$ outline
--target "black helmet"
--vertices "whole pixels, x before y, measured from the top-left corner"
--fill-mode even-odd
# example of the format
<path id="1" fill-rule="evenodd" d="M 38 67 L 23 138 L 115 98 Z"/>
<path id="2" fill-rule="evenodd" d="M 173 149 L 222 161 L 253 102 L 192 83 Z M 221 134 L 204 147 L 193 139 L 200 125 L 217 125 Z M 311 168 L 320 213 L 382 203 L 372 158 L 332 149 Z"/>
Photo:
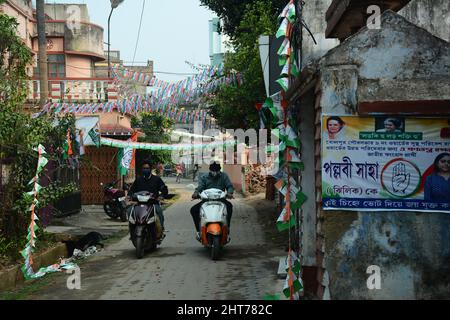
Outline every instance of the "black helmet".
<path id="1" fill-rule="evenodd" d="M 150 159 L 146 159 L 142 162 L 142 166 L 147 165 L 151 167 L 153 167 L 153 164 L 151 160 Z"/>
<path id="2" fill-rule="evenodd" d="M 218 162 L 217 164 L 214 160 L 213 164 L 212 162 L 209 168 L 210 171 L 217 172 L 221 171 L 221 166 Z"/>

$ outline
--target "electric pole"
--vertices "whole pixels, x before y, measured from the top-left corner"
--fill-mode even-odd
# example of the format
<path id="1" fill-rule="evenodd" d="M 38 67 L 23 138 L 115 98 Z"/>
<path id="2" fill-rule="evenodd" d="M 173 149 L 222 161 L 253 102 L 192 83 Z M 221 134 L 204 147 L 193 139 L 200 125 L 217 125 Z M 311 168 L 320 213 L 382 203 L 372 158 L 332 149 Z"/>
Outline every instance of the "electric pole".
<path id="1" fill-rule="evenodd" d="M 49 93 L 48 80 L 48 76 L 47 53 L 46 54 L 47 45 L 45 27 L 45 0 L 36 0 L 37 25 L 38 37 L 38 45 L 39 55 L 38 60 L 40 83 L 40 107 L 43 107 L 47 102 Z"/>

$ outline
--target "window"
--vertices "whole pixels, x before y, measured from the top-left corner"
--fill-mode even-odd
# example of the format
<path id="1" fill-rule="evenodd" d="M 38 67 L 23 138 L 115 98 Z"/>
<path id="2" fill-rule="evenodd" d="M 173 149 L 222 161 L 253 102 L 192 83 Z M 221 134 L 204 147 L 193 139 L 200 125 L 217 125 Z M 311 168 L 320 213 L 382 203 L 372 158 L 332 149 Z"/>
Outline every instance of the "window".
<path id="1" fill-rule="evenodd" d="M 48 55 L 48 74 L 49 78 L 65 78 L 65 55 L 61 55 L 57 54 L 59 55 Z"/>

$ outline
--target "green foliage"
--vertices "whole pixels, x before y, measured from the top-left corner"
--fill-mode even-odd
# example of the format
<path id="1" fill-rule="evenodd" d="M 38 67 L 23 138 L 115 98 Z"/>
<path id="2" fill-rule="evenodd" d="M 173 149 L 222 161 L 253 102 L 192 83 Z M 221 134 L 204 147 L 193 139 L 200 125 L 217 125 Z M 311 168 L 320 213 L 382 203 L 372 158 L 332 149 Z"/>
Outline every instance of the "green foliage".
<path id="1" fill-rule="evenodd" d="M 44 145 L 48 153 L 46 157 L 50 160 L 57 160 L 61 159 L 62 145 L 66 138 L 68 127 L 72 129 L 72 141 L 75 141 L 75 119 L 72 115 L 58 119 L 47 117 L 34 118 L 22 109 L 25 104 L 28 78 L 25 70 L 31 66 L 31 53 L 17 35 L 17 23 L 15 19 L 0 13 L 0 161 L 8 164 L 9 170 L 8 181 L 1 195 L 0 218 L 0 237 L 4 239 L 21 245 L 26 234 L 26 229 L 29 222 L 29 214 L 28 210 L 33 200 L 30 196 L 24 196 L 25 192 L 31 191 L 30 181 L 35 175 L 37 166 L 38 154 L 33 149 L 40 144 Z M 41 175 L 48 174 L 44 170 Z"/>
<path id="2" fill-rule="evenodd" d="M 255 106 L 256 103 L 264 101 L 266 97 L 262 68 L 260 58 L 258 41 L 261 34 L 272 34 L 276 32 L 277 24 L 277 14 L 272 2 L 265 0 L 253 1 L 245 6 L 244 11 L 241 15 L 242 19 L 239 24 L 234 30 L 234 37 L 231 42 L 236 52 L 225 55 L 225 71 L 235 70 L 243 74 L 244 84 L 239 87 L 222 86 L 218 93 L 209 101 L 212 105 L 211 111 L 221 127 L 230 128 L 241 128 L 246 129 L 259 127 L 259 116 Z"/>
<path id="3" fill-rule="evenodd" d="M 40 208 L 44 208 L 50 205 L 55 205 L 57 202 L 59 200 L 78 191 L 78 186 L 74 183 L 70 183 L 66 185 L 61 185 L 60 182 L 54 182 L 41 191 L 38 197 L 39 205 Z"/>
<path id="4" fill-rule="evenodd" d="M 139 139 L 140 142 L 155 143 L 170 143 L 171 141 L 170 133 L 174 123 L 174 121 L 157 113 L 143 113 L 138 116 L 133 117 L 131 123 L 133 128 L 139 128 L 145 135 L 145 137 Z M 162 163 L 166 164 L 171 163 L 171 151 L 140 151 L 141 156 L 147 159 L 151 159 L 154 164 Z"/>
<path id="5" fill-rule="evenodd" d="M 234 39 L 239 36 L 242 31 L 246 31 L 248 30 L 237 29 L 241 26 L 241 22 L 245 19 L 246 10 L 248 6 L 252 6 L 260 0 L 242 0 L 238 1 L 234 0 L 200 0 L 200 3 L 214 12 L 222 20 L 224 25 L 221 31 L 226 34 L 232 39 Z M 265 9 L 268 15 L 278 15 L 288 2 L 287 0 L 274 0 L 266 3 L 267 5 Z M 250 32 L 257 25 L 252 25 L 248 31 Z"/>
<path id="6" fill-rule="evenodd" d="M 0 101 L 0 106 L 2 109 L 7 108 L 17 111 L 18 103 L 23 102 L 26 95 L 26 81 L 28 78 L 26 72 L 28 67 L 32 61 L 32 53 L 22 42 L 17 33 L 18 22 L 15 19 L 4 14 L 0 14 Z"/>

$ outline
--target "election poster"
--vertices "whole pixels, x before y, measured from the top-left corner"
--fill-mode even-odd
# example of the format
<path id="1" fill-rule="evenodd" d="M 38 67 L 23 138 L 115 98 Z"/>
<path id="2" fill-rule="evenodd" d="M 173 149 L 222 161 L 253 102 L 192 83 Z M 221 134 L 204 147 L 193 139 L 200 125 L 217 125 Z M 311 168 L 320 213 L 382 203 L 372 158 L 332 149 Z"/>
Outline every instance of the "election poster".
<path id="1" fill-rule="evenodd" d="M 324 210 L 379 211 L 412 211 L 435 212 L 450 212 L 450 119 L 439 118 L 381 117 L 366 117 L 325 115 L 322 120 L 322 201 Z"/>

